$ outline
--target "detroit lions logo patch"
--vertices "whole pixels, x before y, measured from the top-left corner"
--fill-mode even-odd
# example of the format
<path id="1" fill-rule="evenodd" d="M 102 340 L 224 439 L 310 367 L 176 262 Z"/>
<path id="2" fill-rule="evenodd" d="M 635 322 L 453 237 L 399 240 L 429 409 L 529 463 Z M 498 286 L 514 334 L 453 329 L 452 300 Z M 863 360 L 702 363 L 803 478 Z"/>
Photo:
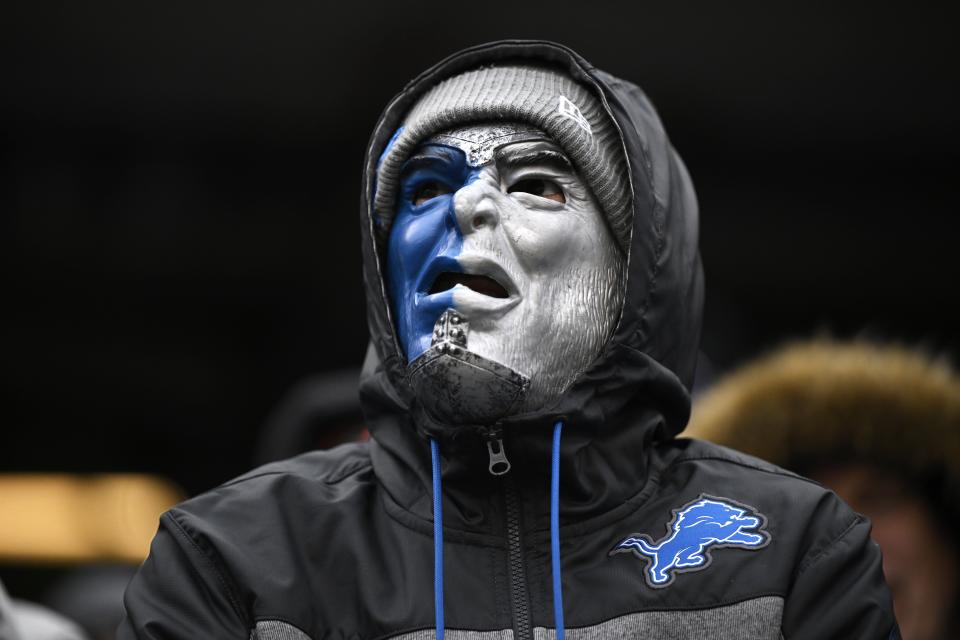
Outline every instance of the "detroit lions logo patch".
<path id="1" fill-rule="evenodd" d="M 617 545 L 609 554 L 630 552 L 647 562 L 644 573 L 648 585 L 654 588 L 666 587 L 672 583 L 677 573 L 704 570 L 711 562 L 711 550 L 723 548 L 736 548 L 755 550 L 765 547 L 770 542 L 770 536 L 763 528 L 766 524 L 766 518 L 755 509 L 728 499 L 701 494 L 699 498 L 673 511 L 674 515 L 667 527 L 667 536 L 655 542 L 646 534 L 632 534 Z"/>

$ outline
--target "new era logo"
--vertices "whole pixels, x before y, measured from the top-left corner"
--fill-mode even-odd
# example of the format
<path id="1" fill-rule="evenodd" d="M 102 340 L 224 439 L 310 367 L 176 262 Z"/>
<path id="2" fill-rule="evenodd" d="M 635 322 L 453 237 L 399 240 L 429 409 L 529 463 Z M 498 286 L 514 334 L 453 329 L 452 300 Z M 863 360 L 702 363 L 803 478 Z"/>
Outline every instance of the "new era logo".
<path id="1" fill-rule="evenodd" d="M 562 94 L 559 98 L 558 111 L 562 116 L 572 120 L 582 129 L 588 134 L 592 136 L 592 130 L 590 124 L 576 105 Z"/>

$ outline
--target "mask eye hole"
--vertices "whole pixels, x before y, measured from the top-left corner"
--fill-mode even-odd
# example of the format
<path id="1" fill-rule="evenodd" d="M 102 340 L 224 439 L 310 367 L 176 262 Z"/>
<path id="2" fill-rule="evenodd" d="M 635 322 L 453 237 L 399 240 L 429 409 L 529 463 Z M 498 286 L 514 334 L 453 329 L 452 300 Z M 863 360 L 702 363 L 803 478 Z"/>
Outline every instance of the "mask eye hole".
<path id="1" fill-rule="evenodd" d="M 562 189 L 557 183 L 550 180 L 539 178 L 526 178 L 518 181 L 507 189 L 507 193 L 524 192 L 539 197 L 551 200 L 562 204 L 566 202 L 565 194 Z"/>
<path id="2" fill-rule="evenodd" d="M 438 181 L 429 181 L 421 184 L 414 191 L 411 200 L 414 206 L 418 206 L 440 196 L 448 194 L 453 191 Z"/>

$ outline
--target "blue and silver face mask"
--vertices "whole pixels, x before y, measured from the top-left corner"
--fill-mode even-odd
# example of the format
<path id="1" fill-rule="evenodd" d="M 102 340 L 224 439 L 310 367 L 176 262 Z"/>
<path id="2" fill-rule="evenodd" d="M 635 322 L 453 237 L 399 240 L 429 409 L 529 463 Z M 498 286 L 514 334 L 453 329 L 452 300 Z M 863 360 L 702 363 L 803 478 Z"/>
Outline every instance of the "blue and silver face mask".
<path id="1" fill-rule="evenodd" d="M 387 251 L 387 283 L 397 332 L 421 400 L 441 421 L 486 424 L 511 414 L 536 411 L 556 399 L 597 356 L 614 328 L 623 298 L 624 259 L 595 200 L 561 148 L 545 134 L 522 124 L 470 125 L 436 135 L 419 146 L 404 165 Z"/>

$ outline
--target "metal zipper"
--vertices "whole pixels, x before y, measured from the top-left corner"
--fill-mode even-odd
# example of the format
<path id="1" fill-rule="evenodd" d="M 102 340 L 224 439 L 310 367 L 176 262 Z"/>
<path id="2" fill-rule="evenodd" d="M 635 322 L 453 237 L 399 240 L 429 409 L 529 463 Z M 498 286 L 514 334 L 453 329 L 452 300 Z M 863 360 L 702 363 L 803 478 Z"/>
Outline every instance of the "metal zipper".
<path id="1" fill-rule="evenodd" d="M 519 640 L 533 640 L 528 591 L 523 559 L 519 512 L 519 496 L 512 476 L 508 475 L 503 479 L 507 519 L 508 558 L 514 618 L 514 639 Z"/>
<path id="2" fill-rule="evenodd" d="M 489 470 L 492 475 L 501 476 L 509 472 L 511 466 L 504 449 L 503 442 L 501 438 L 487 440 L 487 446 L 489 458 Z"/>
<path id="3" fill-rule="evenodd" d="M 533 640 L 532 626 L 526 576 L 524 568 L 520 521 L 519 493 L 512 475 L 508 475 L 511 466 L 507 458 L 499 430 L 494 430 L 488 436 L 487 445 L 489 460 L 489 470 L 492 475 L 501 476 L 507 522 L 508 564 L 514 633 L 515 640 Z"/>

